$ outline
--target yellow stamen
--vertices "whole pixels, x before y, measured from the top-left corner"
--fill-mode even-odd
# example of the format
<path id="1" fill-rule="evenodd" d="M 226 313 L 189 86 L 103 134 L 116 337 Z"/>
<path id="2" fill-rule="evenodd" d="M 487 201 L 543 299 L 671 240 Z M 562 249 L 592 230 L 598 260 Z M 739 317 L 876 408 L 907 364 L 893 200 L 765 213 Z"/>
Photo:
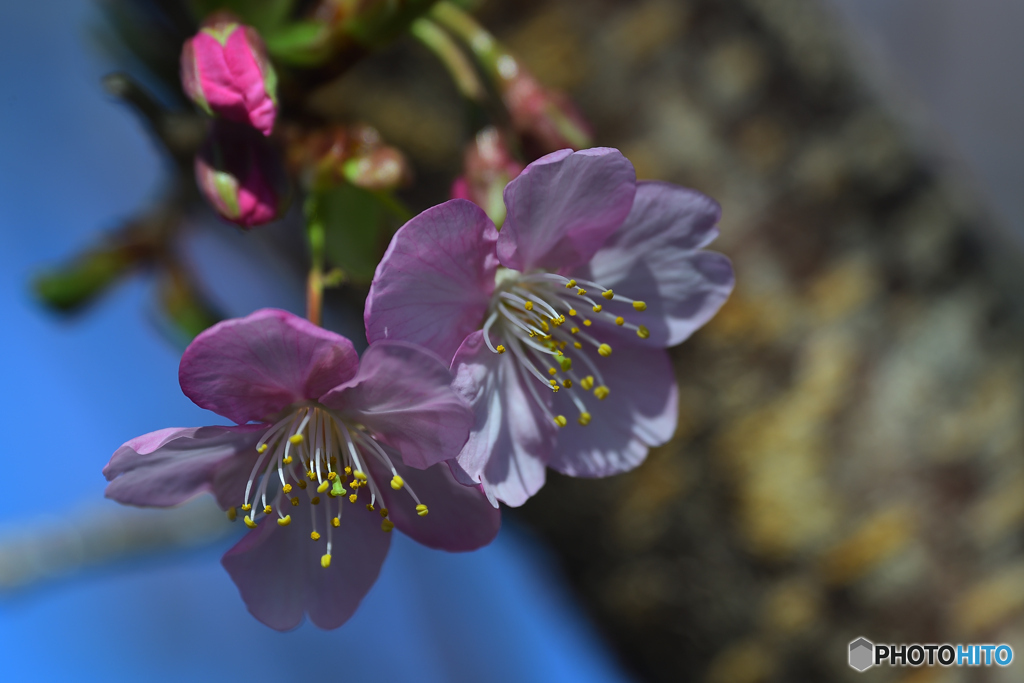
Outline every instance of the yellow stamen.
<path id="1" fill-rule="evenodd" d="M 553 376 L 557 374 L 557 370 L 553 367 L 549 367 L 548 372 L 548 374 Z"/>
<path id="2" fill-rule="evenodd" d="M 582 343 L 578 342 L 574 342 L 573 344 L 575 349 L 582 349 Z"/>
<path id="3" fill-rule="evenodd" d="M 321 566 L 326 569 L 330 566 L 331 560 L 331 554 L 324 554 L 321 558 Z"/>
<path id="4" fill-rule="evenodd" d="M 311 481 L 315 479 L 316 477 L 315 473 L 310 470 L 306 472 L 306 477 Z"/>
<path id="5" fill-rule="evenodd" d="M 364 472 L 360 471 L 356 471 L 353 475 L 355 478 L 361 482 L 366 482 L 368 478 Z"/>
<path id="6" fill-rule="evenodd" d="M 585 426 L 589 424 L 591 420 L 591 414 L 587 412 L 584 412 L 579 415 L 578 422 L 581 426 Z"/>
<path id="7" fill-rule="evenodd" d="M 584 325 L 588 327 L 592 325 L 592 321 L 588 319 L 589 320 L 584 320 Z"/>
<path id="8" fill-rule="evenodd" d="M 504 346 L 499 344 L 496 348 L 497 353 L 499 354 L 503 354 L 506 350 Z"/>
<path id="9" fill-rule="evenodd" d="M 385 532 L 391 532 L 394 527 L 394 523 L 388 519 L 384 519 L 381 524 L 381 529 Z"/>
<path id="10" fill-rule="evenodd" d="M 575 285 L 577 284 L 575 279 L 571 279 L 566 283 L 565 288 L 570 289 L 577 286 Z"/>
<path id="11" fill-rule="evenodd" d="M 345 474 L 351 474 L 351 467 L 347 466 L 344 469 Z"/>
<path id="12" fill-rule="evenodd" d="M 337 478 L 337 474 L 336 473 L 332 471 L 333 472 L 329 472 L 327 476 L 327 480 L 332 482 Z"/>
<path id="13" fill-rule="evenodd" d="M 604 400 L 608 395 L 611 391 L 606 386 L 600 386 L 594 389 L 594 395 L 600 400 Z"/>
<path id="14" fill-rule="evenodd" d="M 371 504 L 367 504 L 365 508 L 369 511 L 374 511 L 375 507 Z"/>
<path id="15" fill-rule="evenodd" d="M 605 357 L 609 357 L 612 352 L 612 348 L 607 344 L 602 343 L 598 348 L 598 352 L 601 356 Z"/>
<path id="16" fill-rule="evenodd" d="M 340 518 L 336 517 L 335 517 L 331 519 L 331 522 L 332 526 L 336 528 L 340 526 Z"/>
<path id="17" fill-rule="evenodd" d="M 563 387 L 567 389 L 572 388 L 572 381 L 569 379 L 565 379 L 562 383 Z"/>
<path id="18" fill-rule="evenodd" d="M 300 501 L 298 497 L 292 497 L 290 500 L 292 506 L 298 506 Z"/>
<path id="19" fill-rule="evenodd" d="M 649 331 L 644 325 L 640 325 L 637 330 L 637 335 L 643 339 L 647 339 L 650 335 Z"/>
<path id="20" fill-rule="evenodd" d="M 246 515 L 243 520 L 247 527 L 251 529 L 255 529 L 257 525 L 250 516 Z"/>
<path id="21" fill-rule="evenodd" d="M 603 292 L 602 293 L 602 297 L 603 297 L 607 300 L 612 300 L 612 299 L 614 295 L 613 291 L 610 289 Z"/>
<path id="22" fill-rule="evenodd" d="M 562 415 L 557 415 L 554 419 L 555 424 L 559 427 L 564 427 L 568 424 L 566 418 Z"/>
<path id="23" fill-rule="evenodd" d="M 323 493 L 329 488 L 330 484 L 329 480 L 324 480 L 317 488 L 317 493 Z"/>
<path id="24" fill-rule="evenodd" d="M 286 493 L 290 493 L 293 489 L 292 485 L 290 484 L 285 484 L 282 488 L 283 493 L 288 494 Z"/>
<path id="25" fill-rule="evenodd" d="M 525 310 L 529 311 L 533 311 L 534 305 L 532 301 L 526 301 L 524 305 Z"/>
<path id="26" fill-rule="evenodd" d="M 645 302 L 641 301 L 634 301 L 632 305 L 634 309 L 638 311 L 642 311 L 646 310 L 647 306 Z"/>
<path id="27" fill-rule="evenodd" d="M 387 508 L 383 508 L 379 511 L 380 515 L 384 518 L 388 518 L 388 510 Z"/>
<path id="28" fill-rule="evenodd" d="M 586 290 L 582 288 L 578 288 L 577 290 L 577 294 L 580 296 L 582 296 L 586 294 Z"/>
<path id="29" fill-rule="evenodd" d="M 289 455 L 289 456 L 284 457 L 282 460 L 283 464 L 287 465 L 292 463 L 293 461 L 293 457 Z"/>
<path id="30" fill-rule="evenodd" d="M 404 481 L 401 476 L 396 474 L 392 479 L 390 483 L 392 488 L 395 490 L 400 490 L 404 485 Z"/>
<path id="31" fill-rule="evenodd" d="M 616 325 L 620 326 L 624 325 L 625 321 L 623 317 L 619 316 L 615 320 Z"/>
<path id="32" fill-rule="evenodd" d="M 311 539 L 315 541 L 319 540 L 320 536 L 320 534 L 316 531 L 312 531 L 310 535 Z"/>
<path id="33" fill-rule="evenodd" d="M 317 496 L 315 496 L 311 498 L 310 503 L 313 505 L 318 505 L 320 502 L 320 498 Z"/>
<path id="34" fill-rule="evenodd" d="M 357 493 L 354 493 L 349 496 L 349 499 L 351 503 L 355 503 L 357 501 L 358 495 Z"/>
<path id="35" fill-rule="evenodd" d="M 301 480 L 297 480 L 297 485 L 298 485 L 300 489 L 305 489 L 307 486 L 306 482 L 307 481 L 299 479 Z"/>
<path id="36" fill-rule="evenodd" d="M 226 512 L 228 519 L 233 522 L 237 520 L 237 511 L 235 507 L 230 507 Z"/>
<path id="37" fill-rule="evenodd" d="M 594 385 L 594 377 L 588 375 L 581 380 L 580 385 L 585 391 L 589 391 Z"/>
<path id="38" fill-rule="evenodd" d="M 264 509 L 264 513 L 268 515 L 272 513 L 272 506 L 270 505 L 266 505 Z"/>
<path id="39" fill-rule="evenodd" d="M 570 308 L 569 310 L 569 314 L 570 316 L 574 316 L 577 315 L 577 311 L 574 308 Z"/>
<path id="40" fill-rule="evenodd" d="M 593 311 L 596 312 L 601 312 L 602 310 L 602 306 L 598 304 L 593 306 Z"/>
<path id="41" fill-rule="evenodd" d="M 265 442 L 264 444 L 260 444 L 256 449 L 259 454 L 265 453 L 268 448 L 268 446 Z"/>
<path id="42" fill-rule="evenodd" d="M 250 504 L 246 503 L 241 506 L 242 511 L 247 511 L 251 510 L 252 506 Z"/>
<path id="43" fill-rule="evenodd" d="M 289 525 L 291 521 L 290 515 L 285 515 L 287 516 L 282 517 L 277 520 L 278 525 L 283 527 Z"/>
<path id="44" fill-rule="evenodd" d="M 289 442 L 294 445 L 297 445 L 303 442 L 304 437 L 300 432 L 289 437 Z"/>
<path id="45" fill-rule="evenodd" d="M 571 334 L 575 334 L 579 332 L 579 327 L 574 326 L 570 330 Z"/>
<path id="46" fill-rule="evenodd" d="M 428 507 L 424 504 L 418 504 L 416 507 L 416 511 L 419 516 L 426 516 L 428 513 Z"/>

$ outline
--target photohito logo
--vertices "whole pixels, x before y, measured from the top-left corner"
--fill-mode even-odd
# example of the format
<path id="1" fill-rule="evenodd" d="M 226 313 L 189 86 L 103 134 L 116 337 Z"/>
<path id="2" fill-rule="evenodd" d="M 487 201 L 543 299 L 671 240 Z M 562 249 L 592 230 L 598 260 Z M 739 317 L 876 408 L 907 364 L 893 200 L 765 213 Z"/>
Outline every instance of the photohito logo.
<path id="1" fill-rule="evenodd" d="M 849 643 L 848 662 L 851 667 L 860 672 L 884 663 L 890 666 L 979 666 L 1009 666 L 1013 660 L 1013 650 L 1009 645 L 977 644 L 962 645 L 942 644 L 911 644 L 907 645 L 875 644 L 862 636 Z"/>

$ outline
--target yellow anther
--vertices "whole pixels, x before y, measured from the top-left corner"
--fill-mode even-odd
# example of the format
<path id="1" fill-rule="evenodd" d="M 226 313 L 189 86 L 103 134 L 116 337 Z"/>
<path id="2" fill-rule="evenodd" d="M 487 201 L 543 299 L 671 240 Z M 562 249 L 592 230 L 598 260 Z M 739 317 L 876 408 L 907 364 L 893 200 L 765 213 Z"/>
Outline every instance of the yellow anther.
<path id="1" fill-rule="evenodd" d="M 349 486 L 353 488 L 357 488 L 359 485 L 358 480 L 357 482 L 354 478 L 353 480 L 349 482 Z"/>
<path id="2" fill-rule="evenodd" d="M 252 519 L 249 515 L 246 515 L 243 520 L 247 527 L 251 529 L 256 528 L 257 524 Z"/>
<path id="3" fill-rule="evenodd" d="M 574 342 L 573 344 L 574 348 L 578 349 L 582 349 L 582 343 L 578 342 Z"/>
<path id="4" fill-rule="evenodd" d="M 388 518 L 388 510 L 387 508 L 383 508 L 379 511 L 380 515 L 384 518 Z"/>
<path id="5" fill-rule="evenodd" d="M 560 388 L 557 384 L 553 384 L 551 388 L 554 393 L 559 393 L 557 392 L 561 389 Z"/>
<path id="6" fill-rule="evenodd" d="M 532 301 L 526 301 L 524 305 L 525 310 L 529 311 L 533 311 L 534 305 Z"/>
<path id="7" fill-rule="evenodd" d="M 272 506 L 267 504 L 264 508 L 264 513 L 268 515 L 272 513 Z"/>
<path id="8" fill-rule="evenodd" d="M 293 488 L 291 484 L 284 484 L 282 488 L 282 492 L 286 494 L 292 492 Z"/>
<path id="9" fill-rule="evenodd" d="M 297 445 L 303 442 L 304 437 L 300 432 L 289 437 L 289 442 L 294 445 Z"/>
<path id="10" fill-rule="evenodd" d="M 293 461 L 293 457 L 289 455 L 289 456 L 284 457 L 282 460 L 283 464 L 287 465 L 292 463 Z"/>
<path id="11" fill-rule="evenodd" d="M 374 511 L 375 509 L 373 505 L 371 504 L 367 504 L 365 508 L 369 511 Z"/>
<path id="12" fill-rule="evenodd" d="M 590 320 L 584 320 L 584 325 L 588 327 L 592 325 L 592 321 Z"/>
<path id="13" fill-rule="evenodd" d="M 602 311 L 603 306 L 599 304 L 593 306 L 593 310 L 596 314 Z"/>
<path id="14" fill-rule="evenodd" d="M 607 344 L 603 343 L 598 346 L 598 352 L 601 356 L 605 357 L 609 357 L 612 352 L 612 348 Z"/>
<path id="15" fill-rule="evenodd" d="M 579 332 L 579 327 L 574 326 L 570 330 L 571 334 L 575 334 Z"/>
<path id="16" fill-rule="evenodd" d="M 642 311 L 646 310 L 647 306 L 645 302 L 641 301 L 634 301 L 632 305 L 634 309 L 638 311 Z"/>
<path id="17" fill-rule="evenodd" d="M 557 370 L 553 367 L 549 367 L 548 372 L 548 374 L 553 376 L 557 374 Z"/>
<path id="18" fill-rule="evenodd" d="M 427 515 L 429 511 L 425 504 L 418 504 L 415 509 L 418 515 L 422 517 Z"/>
<path id="19" fill-rule="evenodd" d="M 576 287 L 577 283 L 575 279 L 571 279 L 566 283 L 565 287 L 567 288 L 571 288 Z"/>
<path id="20" fill-rule="evenodd" d="M 330 487 L 330 483 L 328 480 L 324 480 L 317 488 L 317 493 L 322 493 L 326 491 Z"/>
<path id="21" fill-rule="evenodd" d="M 616 325 L 620 326 L 624 325 L 625 321 L 623 317 L 619 316 L 620 317 L 616 317 L 615 321 Z"/>
<path id="22" fill-rule="evenodd" d="M 637 330 L 637 335 L 643 339 L 647 339 L 650 335 L 649 331 L 644 325 L 640 325 Z"/>
<path id="23" fill-rule="evenodd" d="M 367 476 L 364 472 L 360 471 L 356 471 L 353 476 L 358 480 L 362 482 L 363 482 L 367 481 L 368 477 Z"/>
<path id="24" fill-rule="evenodd" d="M 300 479 L 296 482 L 300 489 L 304 489 L 308 486 L 307 485 L 305 480 Z"/>
<path id="25" fill-rule="evenodd" d="M 504 346 L 499 344 L 496 348 L 497 353 L 499 354 L 503 354 L 506 350 Z"/>
<path id="26" fill-rule="evenodd" d="M 246 503 L 241 506 L 242 511 L 247 511 L 251 510 L 252 506 L 250 504 Z"/>
<path id="27" fill-rule="evenodd" d="M 292 506 L 298 506 L 300 501 L 298 497 L 292 497 L 290 500 Z"/>
<path id="28" fill-rule="evenodd" d="M 337 473 L 333 472 L 329 472 L 327 476 L 327 480 L 333 482 L 337 477 Z"/>
<path id="29" fill-rule="evenodd" d="M 551 379 L 550 381 L 549 379 L 549 384 L 552 386 L 557 386 L 557 381 L 553 379 Z"/>
<path id="30" fill-rule="evenodd" d="M 352 470 L 351 471 L 351 467 L 346 466 L 344 469 L 345 474 L 351 474 Z"/>
<path id="31" fill-rule="evenodd" d="M 540 324 L 540 325 L 544 332 L 546 333 L 550 331 L 550 327 L 546 321 L 542 320 L 541 319 Z"/>
<path id="32" fill-rule="evenodd" d="M 394 523 L 387 519 L 383 519 L 381 525 L 381 529 L 385 532 L 391 532 L 394 527 Z"/>
<path id="33" fill-rule="evenodd" d="M 283 527 L 288 525 L 291 523 L 291 519 L 290 515 L 283 516 L 285 517 L 280 517 L 277 521 L 278 525 Z"/>
<path id="34" fill-rule="evenodd" d="M 230 507 L 226 512 L 228 519 L 233 522 L 237 520 L 237 509 L 234 507 Z"/>
<path id="35" fill-rule="evenodd" d="M 567 419 L 562 415 L 558 415 L 554 417 L 555 424 L 559 427 L 565 427 L 567 424 Z"/>
<path id="36" fill-rule="evenodd" d="M 320 498 L 317 496 L 315 496 L 311 498 L 310 503 L 313 505 L 318 505 L 320 502 Z"/>
<path id="37" fill-rule="evenodd" d="M 259 454 L 265 453 L 268 448 L 268 444 L 265 443 L 258 445 L 256 449 Z"/>
<path id="38" fill-rule="evenodd" d="M 582 288 L 578 288 L 577 290 L 577 294 L 580 296 L 582 296 L 586 294 L 586 290 Z"/>
<path id="39" fill-rule="evenodd" d="M 570 308 L 569 310 L 569 314 L 570 316 L 574 316 L 577 315 L 577 311 L 574 308 Z"/>
<path id="40" fill-rule="evenodd" d="M 600 386 L 594 389 L 594 394 L 599 400 L 603 400 L 609 395 L 610 391 L 606 386 Z"/>
<path id="41" fill-rule="evenodd" d="M 614 295 L 613 291 L 610 289 L 603 292 L 602 293 L 602 297 L 606 299 L 607 300 L 612 300 L 612 299 Z"/>
<path id="42" fill-rule="evenodd" d="M 357 501 L 358 495 L 357 493 L 354 493 L 349 496 L 349 499 L 351 503 L 355 503 Z"/>
<path id="43" fill-rule="evenodd" d="M 339 517 L 335 517 L 331 519 L 331 522 L 332 526 L 336 528 L 340 526 L 340 519 Z"/>
<path id="44" fill-rule="evenodd" d="M 591 414 L 587 412 L 584 412 L 579 415 L 578 422 L 581 426 L 585 426 L 589 424 L 591 420 Z"/>
<path id="45" fill-rule="evenodd" d="M 396 474 L 392 479 L 390 483 L 392 488 L 395 490 L 400 490 L 404 485 L 404 481 L 401 476 Z"/>
<path id="46" fill-rule="evenodd" d="M 589 391 L 594 385 L 594 377 L 588 375 L 581 380 L 580 385 L 584 390 Z"/>
<path id="47" fill-rule="evenodd" d="M 310 535 L 310 538 L 314 541 L 315 541 L 319 540 L 320 536 L 320 534 L 316 531 L 312 531 Z"/>
<path id="48" fill-rule="evenodd" d="M 306 473 L 306 477 L 310 480 L 315 480 L 316 476 L 314 472 L 310 470 L 309 469 Z"/>
<path id="49" fill-rule="evenodd" d="M 570 379 L 566 379 L 562 381 L 562 386 L 567 389 L 572 388 L 572 382 Z"/>
<path id="50" fill-rule="evenodd" d="M 321 566 L 326 569 L 330 566 L 331 560 L 331 554 L 324 554 L 321 558 Z"/>

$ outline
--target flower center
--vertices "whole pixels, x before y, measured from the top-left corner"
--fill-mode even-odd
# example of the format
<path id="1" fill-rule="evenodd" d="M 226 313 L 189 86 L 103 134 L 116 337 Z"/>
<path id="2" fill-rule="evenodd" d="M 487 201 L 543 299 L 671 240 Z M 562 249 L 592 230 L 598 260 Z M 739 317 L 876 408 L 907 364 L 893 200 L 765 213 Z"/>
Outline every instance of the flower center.
<path id="1" fill-rule="evenodd" d="M 260 517 L 276 514 L 278 526 L 290 526 L 292 516 L 285 513 L 289 506 L 300 506 L 303 497 L 311 507 L 311 540 L 320 541 L 317 518 L 322 515 L 326 541 L 326 552 L 321 559 L 321 566 L 329 568 L 333 544 L 333 529 L 340 526 L 346 497 L 351 504 L 357 503 L 363 490 L 366 510 L 372 513 L 379 498 L 383 504 L 380 488 L 366 464 L 373 457 L 393 474 L 389 484 L 393 490 L 406 490 L 414 502 L 419 516 L 428 515 L 428 508 L 398 473 L 386 451 L 364 427 L 349 425 L 326 408 L 318 405 L 300 405 L 269 427 L 257 444 L 256 450 L 259 455 L 247 482 L 241 507 L 246 525 L 254 529 Z M 382 530 L 389 533 L 394 527 L 386 508 L 381 507 Z M 238 515 L 235 507 L 228 509 L 228 517 L 233 521 Z"/>
<path id="2" fill-rule="evenodd" d="M 646 304 L 615 293 L 610 289 L 592 281 L 574 279 L 547 272 L 522 275 L 509 269 L 499 268 L 496 277 L 496 287 L 483 329 L 485 343 L 492 352 L 500 355 L 510 350 L 522 371 L 555 393 L 565 389 L 579 412 L 578 423 L 584 427 L 593 419 L 580 395 L 591 392 L 600 401 L 611 393 L 592 354 L 604 359 L 611 355 L 612 347 L 593 336 L 593 321 L 604 321 L 633 330 L 644 340 L 650 335 L 646 327 L 627 321 L 626 316 L 646 311 Z M 559 427 L 567 426 L 566 416 L 553 414 L 541 399 L 534 382 L 528 378 L 524 382 L 541 410 Z M 491 343 L 491 333 L 502 341 L 496 346 Z M 574 369 L 574 360 L 580 361 Z M 580 364 L 586 369 L 579 372 Z"/>

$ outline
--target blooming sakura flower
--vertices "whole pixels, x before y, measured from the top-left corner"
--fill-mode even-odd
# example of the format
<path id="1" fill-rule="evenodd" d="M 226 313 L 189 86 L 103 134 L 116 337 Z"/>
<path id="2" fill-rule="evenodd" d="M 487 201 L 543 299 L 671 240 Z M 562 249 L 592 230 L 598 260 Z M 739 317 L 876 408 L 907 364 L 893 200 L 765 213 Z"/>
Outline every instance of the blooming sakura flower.
<path id="1" fill-rule="evenodd" d="M 660 182 L 636 182 L 632 165 L 616 149 L 596 148 L 578 152 L 558 151 L 533 162 L 503 190 L 508 215 L 500 234 L 479 206 L 457 198 L 421 213 L 398 231 L 376 272 L 364 314 L 369 341 L 396 339 L 420 344 L 452 362 L 456 388 L 474 405 L 475 425 L 458 461 L 468 481 L 481 482 L 490 498 L 519 506 L 544 484 L 546 465 L 571 476 L 601 477 L 628 470 L 643 461 L 650 446 L 664 444 L 674 433 L 677 417 L 677 390 L 669 357 L 663 349 L 682 341 L 712 317 L 730 294 L 734 281 L 732 266 L 726 257 L 702 249 L 716 237 L 720 209 L 712 199 L 692 190 Z"/>
<path id="2" fill-rule="evenodd" d="M 275 629 L 296 627 L 305 612 L 321 628 L 336 628 L 348 619 L 378 576 L 394 526 L 427 546 L 453 551 L 471 550 L 486 544 L 496 535 L 501 518 L 478 489 L 457 484 L 444 460 L 455 456 L 466 440 L 473 416 L 450 387 L 451 377 L 444 365 L 428 352 L 402 341 L 371 345 L 360 362 L 349 340 L 281 310 L 260 310 L 243 319 L 227 320 L 200 334 L 184 352 L 179 373 L 182 389 L 194 402 L 235 422 L 237 426 L 163 429 L 129 441 L 116 451 L 103 472 L 110 482 L 105 495 L 125 504 L 163 507 L 177 505 L 204 491 L 211 491 L 232 520 L 240 516 L 252 531 L 224 555 L 223 562 L 253 615 Z"/>
<path id="3" fill-rule="evenodd" d="M 187 96 L 210 115 L 217 115 L 229 120 L 250 125 L 266 136 L 271 135 L 277 111 L 277 77 L 268 57 L 262 40 L 255 29 L 242 25 L 226 14 L 221 13 L 208 20 L 197 34 L 185 42 L 181 56 L 181 76 L 183 88 Z"/>

